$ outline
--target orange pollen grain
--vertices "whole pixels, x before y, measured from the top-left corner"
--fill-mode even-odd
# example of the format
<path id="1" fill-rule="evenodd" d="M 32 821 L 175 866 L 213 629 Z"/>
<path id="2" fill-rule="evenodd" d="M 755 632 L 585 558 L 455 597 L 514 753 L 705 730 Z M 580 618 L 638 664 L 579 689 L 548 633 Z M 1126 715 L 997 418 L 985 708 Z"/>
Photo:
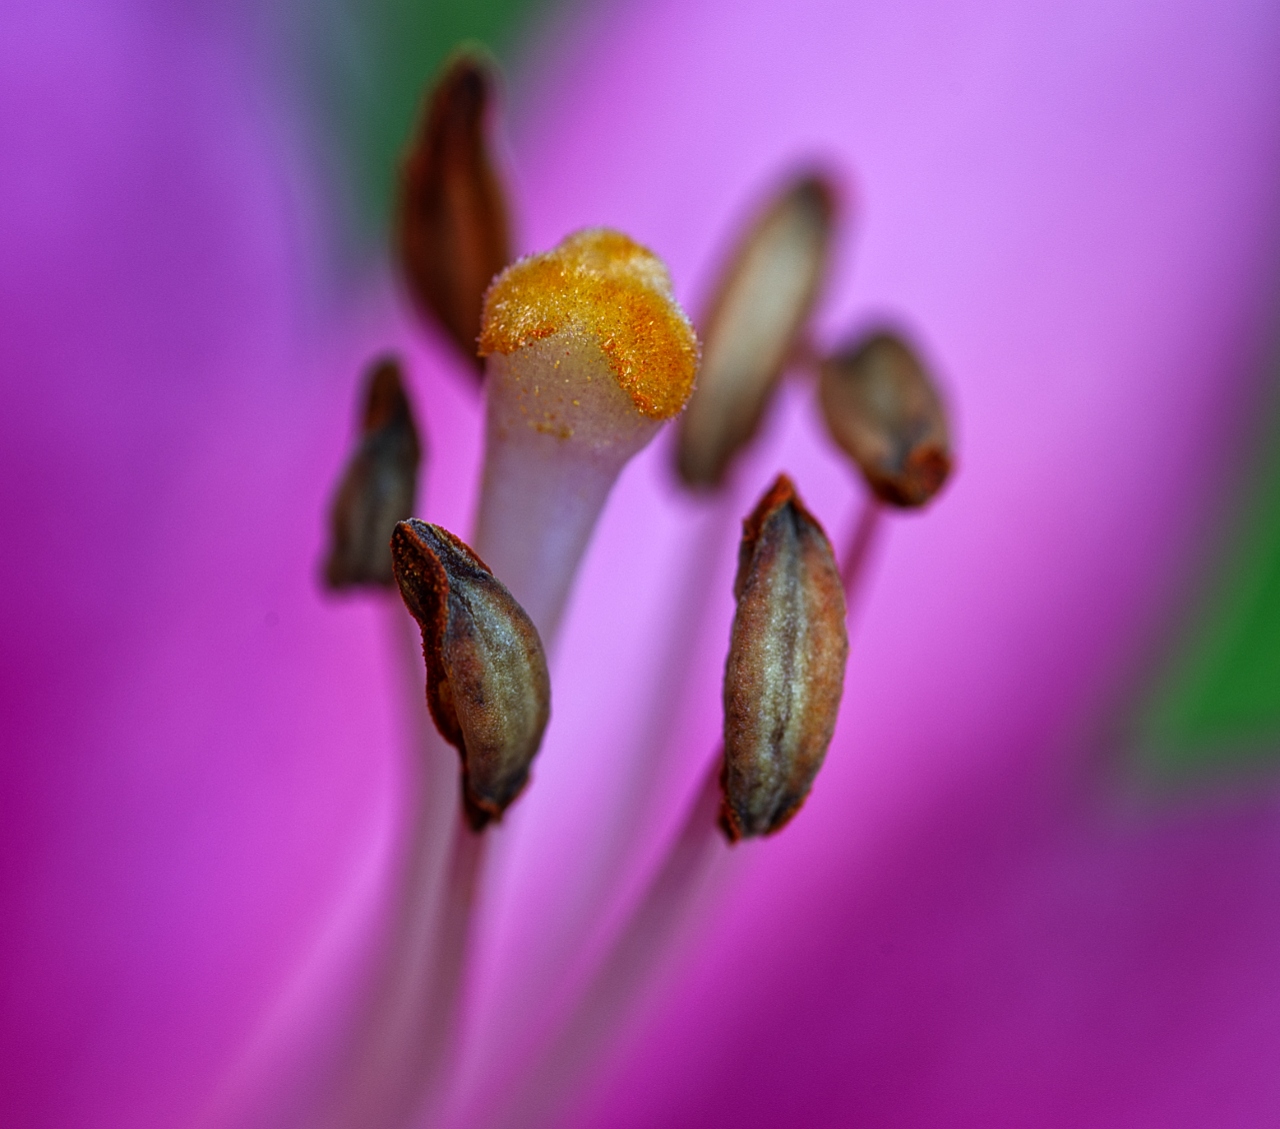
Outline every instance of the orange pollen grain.
<path id="1" fill-rule="evenodd" d="M 518 260 L 496 278 L 485 296 L 479 347 L 480 356 L 509 353 L 566 330 L 595 337 L 619 386 L 630 395 L 638 411 L 649 418 L 666 419 L 680 413 L 691 394 L 698 364 L 698 344 L 690 322 L 674 298 L 667 269 L 657 256 L 618 231 L 597 227 L 572 234 L 550 252 Z"/>

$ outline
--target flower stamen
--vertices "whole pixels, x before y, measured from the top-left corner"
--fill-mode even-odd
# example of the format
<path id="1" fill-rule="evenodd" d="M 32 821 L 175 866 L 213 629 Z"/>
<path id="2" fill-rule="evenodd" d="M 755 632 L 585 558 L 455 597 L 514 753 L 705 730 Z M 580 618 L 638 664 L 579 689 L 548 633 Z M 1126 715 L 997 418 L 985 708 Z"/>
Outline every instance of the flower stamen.
<path id="1" fill-rule="evenodd" d="M 396 523 L 409 517 L 414 507 L 417 474 L 422 455 L 422 445 L 404 385 L 400 362 L 390 355 L 375 361 L 367 376 L 360 441 L 348 462 L 330 510 L 331 545 L 325 568 L 325 582 L 334 591 L 357 586 L 391 587 L 394 582 L 389 542 Z"/>
<path id="2" fill-rule="evenodd" d="M 754 437 L 780 376 L 800 341 L 822 289 L 835 228 L 837 194 L 832 184 L 820 174 L 806 174 L 786 185 L 741 235 L 716 288 L 703 329 L 703 364 L 696 391 L 681 422 L 676 462 L 682 479 L 690 486 L 707 487 L 718 485 L 734 455 Z"/>
<path id="3" fill-rule="evenodd" d="M 825 420 L 836 443 L 855 461 L 873 494 L 887 505 L 903 508 L 919 507 L 932 500 L 948 479 L 952 466 L 950 431 L 943 399 L 919 356 L 900 336 L 888 331 L 878 331 L 827 358 L 821 365 L 820 392 Z"/>
<path id="4" fill-rule="evenodd" d="M 775 833 L 795 815 L 807 796 L 831 741 L 840 702 L 848 650 L 843 589 L 829 542 L 817 522 L 802 505 L 786 475 L 778 478 L 745 523 L 734 590 L 737 604 L 724 683 L 725 710 L 722 827 L 730 841 Z"/>
<path id="5" fill-rule="evenodd" d="M 441 528 L 415 519 L 398 524 L 390 544 L 396 578 L 408 609 L 421 626 L 427 671 L 427 702 L 440 734 L 462 755 L 464 804 L 469 822 L 476 831 L 499 818 L 528 782 L 529 766 L 537 752 L 550 715 L 550 681 L 541 640 L 529 617 L 479 558 L 459 540 Z"/>
<path id="6" fill-rule="evenodd" d="M 511 259 L 509 222 L 505 190 L 490 158 L 486 138 L 486 117 L 493 99 L 496 72 L 484 57 L 466 50 L 458 52 L 445 68 L 429 98 L 420 127 L 406 155 L 400 174 L 396 224 L 396 248 L 412 298 L 423 316 L 441 327 L 479 372 L 483 369 L 475 352 L 483 295 L 491 280 Z"/>

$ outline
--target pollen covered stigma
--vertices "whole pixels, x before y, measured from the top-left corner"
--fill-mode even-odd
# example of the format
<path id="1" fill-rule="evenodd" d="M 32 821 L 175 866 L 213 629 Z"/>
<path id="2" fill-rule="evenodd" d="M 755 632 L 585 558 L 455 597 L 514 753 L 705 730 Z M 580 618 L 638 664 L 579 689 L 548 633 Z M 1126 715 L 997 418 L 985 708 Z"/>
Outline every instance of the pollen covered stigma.
<path id="1" fill-rule="evenodd" d="M 693 327 L 673 296 L 670 277 L 660 258 L 625 235 L 612 229 L 592 228 L 572 234 L 551 251 L 519 260 L 497 277 L 485 297 L 479 351 L 481 356 L 505 355 L 563 333 L 596 341 L 619 387 L 629 395 L 639 413 L 653 420 L 665 420 L 681 412 L 692 391 L 698 363 L 698 346 Z"/>

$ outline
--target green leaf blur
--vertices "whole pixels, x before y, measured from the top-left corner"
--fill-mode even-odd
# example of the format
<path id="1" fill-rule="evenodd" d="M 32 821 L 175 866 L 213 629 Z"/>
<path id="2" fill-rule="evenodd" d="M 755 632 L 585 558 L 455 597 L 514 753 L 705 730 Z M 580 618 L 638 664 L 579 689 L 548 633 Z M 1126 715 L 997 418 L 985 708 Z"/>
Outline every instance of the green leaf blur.
<path id="1" fill-rule="evenodd" d="M 309 98 L 338 166 L 336 173 L 348 192 L 356 237 L 364 243 L 385 241 L 394 173 L 427 85 L 448 53 L 461 42 L 480 42 L 505 63 L 517 52 L 526 31 L 548 0 L 325 0 L 307 9 L 310 31 L 306 63 Z"/>
<path id="2" fill-rule="evenodd" d="M 1244 508 L 1201 607 L 1163 677 L 1159 679 L 1140 719 L 1138 737 L 1148 768 L 1163 777 L 1183 777 L 1280 763 L 1280 428 L 1272 427 L 1261 463 L 1257 489 Z"/>

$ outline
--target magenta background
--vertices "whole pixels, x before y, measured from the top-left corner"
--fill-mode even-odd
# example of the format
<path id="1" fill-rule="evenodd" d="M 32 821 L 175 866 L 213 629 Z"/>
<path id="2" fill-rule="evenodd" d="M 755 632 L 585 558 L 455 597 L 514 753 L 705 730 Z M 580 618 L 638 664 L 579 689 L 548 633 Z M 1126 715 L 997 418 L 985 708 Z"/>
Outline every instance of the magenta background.
<path id="1" fill-rule="evenodd" d="M 811 803 L 782 837 L 743 849 L 720 909 L 578 1109 L 585 1125 L 1261 1125 L 1280 1118 L 1280 806 L 1272 784 L 1155 800 L 1118 785 L 1106 719 L 1197 561 L 1268 354 L 1280 218 L 1280 12 L 1268 3 L 1000 4 L 617 3 L 580 17 L 515 85 L 509 138 L 525 247 L 543 247 L 585 223 L 615 223 L 661 252 L 694 309 L 734 220 L 789 163 L 815 155 L 844 173 L 853 220 L 822 321 L 825 337 L 886 311 L 918 330 L 956 403 L 961 463 L 954 487 L 928 515 L 894 522 L 856 631 L 841 727 Z M 404 724 L 380 609 L 322 599 L 314 585 L 324 505 L 350 429 L 352 376 L 372 349 L 406 347 L 432 445 L 425 516 L 464 529 L 472 506 L 479 413 L 447 356 L 407 322 L 386 278 L 344 291 L 333 281 L 322 192 L 258 26 L 243 11 L 57 1 L 8 7 L 0 18 L 0 460 L 3 777 L 0 781 L 0 1112 L 15 1126 L 168 1126 L 218 1121 L 309 1063 L 315 1033 L 334 1021 L 394 831 Z M 505 832 L 504 867 L 485 914 L 468 1078 L 479 1083 L 531 997 L 524 993 L 548 928 L 583 889 L 580 864 L 607 829 L 624 757 L 640 754 L 667 603 L 702 519 L 671 485 L 661 443 L 624 476 L 588 561 L 556 662 L 555 719 L 531 789 Z M 816 428 L 807 391 L 793 388 L 739 478 L 736 512 L 783 466 L 839 542 L 858 494 Z M 670 803 L 638 855 L 651 856 L 716 738 L 732 547 L 705 577 L 713 601 L 662 784 Z"/>

